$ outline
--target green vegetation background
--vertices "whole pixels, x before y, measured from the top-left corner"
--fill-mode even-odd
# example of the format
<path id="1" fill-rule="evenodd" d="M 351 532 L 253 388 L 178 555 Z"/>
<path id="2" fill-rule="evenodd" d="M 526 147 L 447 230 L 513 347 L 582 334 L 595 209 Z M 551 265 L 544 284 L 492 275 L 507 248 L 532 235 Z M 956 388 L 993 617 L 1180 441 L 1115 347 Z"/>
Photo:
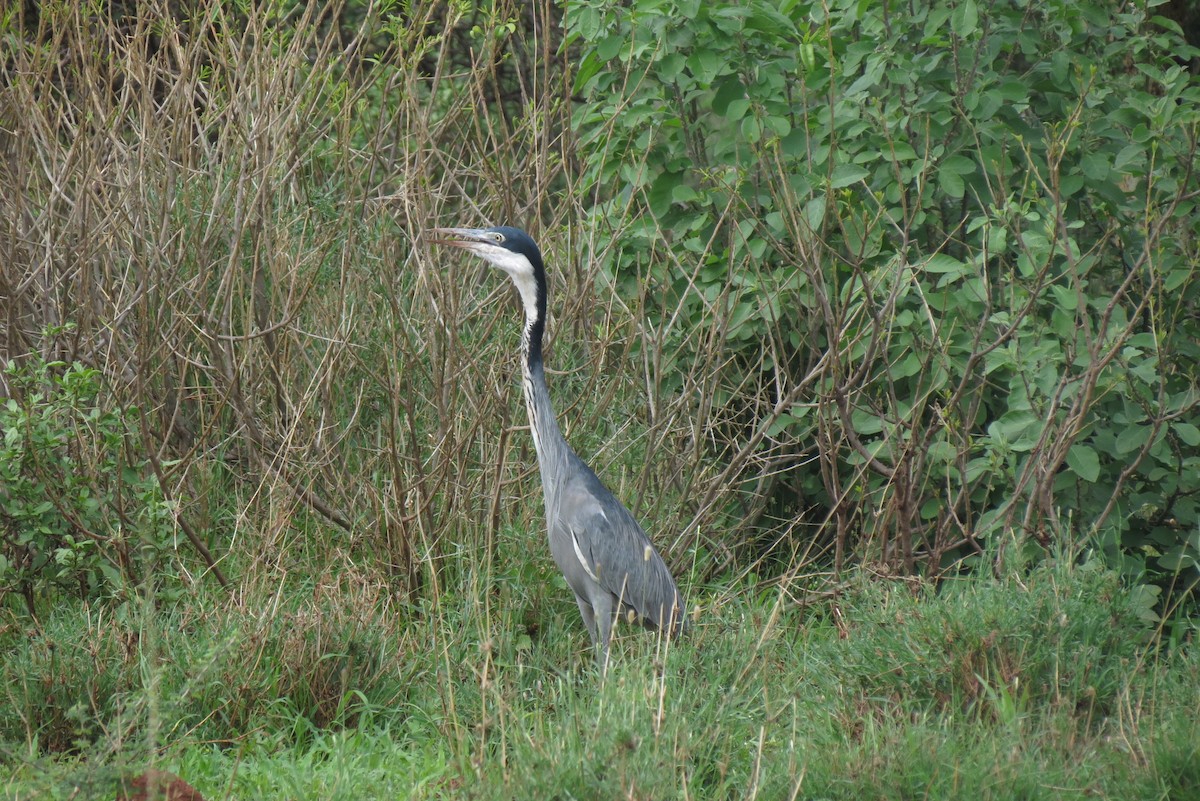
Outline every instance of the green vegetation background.
<path id="1" fill-rule="evenodd" d="M 1183 36 L 1189 4 L 1025 2 L 469 3 L 178 3 L 23 3 L 0 12 L 0 293 L 6 300 L 0 325 L 0 755 L 7 798 L 113 798 L 120 779 L 154 766 L 182 775 L 208 798 L 1195 798 L 1200 796 L 1200 661 L 1194 641 L 1200 530 L 1200 283 L 1197 279 L 1198 53 Z M 545 552 L 537 477 L 515 377 L 519 306 L 503 278 L 427 248 L 429 226 L 521 224 L 541 242 L 551 271 L 551 386 L 567 436 L 650 530 L 690 598 L 694 631 L 679 644 L 624 631 L 609 676 L 595 676 L 571 595 Z"/>

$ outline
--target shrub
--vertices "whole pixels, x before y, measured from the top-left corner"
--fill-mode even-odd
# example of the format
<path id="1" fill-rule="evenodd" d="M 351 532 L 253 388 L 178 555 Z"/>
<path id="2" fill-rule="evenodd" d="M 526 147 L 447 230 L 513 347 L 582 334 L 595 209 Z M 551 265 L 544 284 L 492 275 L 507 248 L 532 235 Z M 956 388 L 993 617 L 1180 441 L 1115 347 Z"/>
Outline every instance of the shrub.
<path id="1" fill-rule="evenodd" d="M 99 372 L 79 365 L 33 359 L 24 366 L 10 363 L 4 375 L 15 391 L 0 408 L 0 591 L 0 598 L 14 591 L 22 597 L 27 611 L 36 617 L 40 600 L 54 604 L 60 596 L 85 600 L 129 597 L 129 590 L 153 573 L 157 583 L 170 578 L 163 564 L 176 546 L 172 509 L 140 449 L 136 409 L 114 410 L 100 404 L 102 385 Z"/>
<path id="2" fill-rule="evenodd" d="M 727 467 L 716 479 L 751 499 L 733 546 L 781 542 L 793 554 L 814 539 L 833 546 L 837 565 L 850 555 L 933 572 L 1014 528 L 1049 545 L 1059 531 L 1074 539 L 1096 535 L 1111 558 L 1168 574 L 1196 566 L 1200 526 L 1200 396 L 1195 391 L 1198 331 L 1194 179 L 1200 115 L 1200 83 L 1175 60 L 1193 55 L 1176 26 L 1138 5 L 1098 3 L 748 3 L 730 7 L 680 0 L 619 6 L 597 2 L 574 3 L 567 14 L 568 37 L 582 53 L 575 86 L 586 100 L 574 117 L 584 148 L 585 175 L 598 199 L 593 224 L 626 217 L 605 267 L 625 293 L 652 292 L 664 308 L 658 321 L 667 388 L 688 395 L 695 410 L 714 409 L 706 438 Z M 715 489 L 700 495 L 713 508 L 729 500 L 728 493 Z"/>

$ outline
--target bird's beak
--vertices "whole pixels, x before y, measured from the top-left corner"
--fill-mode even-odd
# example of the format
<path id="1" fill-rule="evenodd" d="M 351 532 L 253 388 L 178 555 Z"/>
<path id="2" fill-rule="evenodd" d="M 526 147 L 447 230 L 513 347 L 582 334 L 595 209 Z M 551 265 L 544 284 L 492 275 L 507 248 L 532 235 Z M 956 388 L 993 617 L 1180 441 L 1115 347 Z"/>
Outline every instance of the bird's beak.
<path id="1" fill-rule="evenodd" d="M 491 240 L 486 237 L 483 229 L 457 228 L 432 228 L 427 233 L 433 236 L 428 240 L 433 244 L 452 246 L 471 250 L 476 246 L 482 244 L 490 244 Z"/>

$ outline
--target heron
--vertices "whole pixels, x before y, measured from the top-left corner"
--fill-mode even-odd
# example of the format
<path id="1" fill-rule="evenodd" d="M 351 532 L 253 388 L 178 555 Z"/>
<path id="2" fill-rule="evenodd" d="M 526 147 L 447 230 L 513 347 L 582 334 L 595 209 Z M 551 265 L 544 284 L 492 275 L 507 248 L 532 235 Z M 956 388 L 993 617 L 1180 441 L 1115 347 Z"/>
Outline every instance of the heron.
<path id="1" fill-rule="evenodd" d="M 525 321 L 521 340 L 524 396 L 543 486 L 547 530 L 551 554 L 574 594 L 602 675 L 607 670 L 612 629 L 618 618 L 639 623 L 673 638 L 684 632 L 684 601 L 666 564 L 637 520 L 571 447 L 562 434 L 550 400 L 543 360 L 543 343 L 547 314 L 547 285 L 542 253 L 531 237 L 519 228 L 501 226 L 486 228 L 433 228 L 433 243 L 461 248 L 505 272 L 516 286 L 524 308 Z"/>

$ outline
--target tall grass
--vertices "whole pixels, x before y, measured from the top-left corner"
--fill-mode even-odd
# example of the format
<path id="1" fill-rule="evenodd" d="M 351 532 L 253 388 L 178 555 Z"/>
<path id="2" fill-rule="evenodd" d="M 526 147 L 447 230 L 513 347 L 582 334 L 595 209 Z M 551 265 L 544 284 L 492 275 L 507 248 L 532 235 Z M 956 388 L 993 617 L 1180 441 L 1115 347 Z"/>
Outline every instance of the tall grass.
<path id="1" fill-rule="evenodd" d="M 211 798 L 908 798 L 1189 798 L 1195 793 L 1199 665 L 1194 645 L 1159 653 L 1144 601 L 1122 589 L 1115 574 L 1090 563 L 1050 565 L 942 587 L 858 575 L 834 598 L 797 606 L 779 591 L 719 595 L 686 642 L 671 645 L 632 631 L 619 639 L 608 678 L 595 676 L 572 609 L 548 597 L 533 629 L 526 614 L 531 599 L 503 582 L 494 602 L 489 587 L 462 589 L 461 600 L 410 618 L 374 589 L 356 588 L 353 578 L 287 598 L 258 589 L 245 607 L 200 598 L 184 618 L 147 609 L 138 620 L 63 612 L 46 620 L 47 634 L 60 644 L 59 663 L 40 662 L 37 648 L 4 665 L 3 729 L 13 788 L 63 797 L 154 763 L 180 773 Z M 85 761 L 48 764 L 35 755 L 58 732 L 78 738 L 72 747 Z M 45 717 L 21 747 L 12 742 L 13 730 L 55 705 L 73 722 L 56 730 Z M 50 687 L 45 696 L 15 688 Z"/>

